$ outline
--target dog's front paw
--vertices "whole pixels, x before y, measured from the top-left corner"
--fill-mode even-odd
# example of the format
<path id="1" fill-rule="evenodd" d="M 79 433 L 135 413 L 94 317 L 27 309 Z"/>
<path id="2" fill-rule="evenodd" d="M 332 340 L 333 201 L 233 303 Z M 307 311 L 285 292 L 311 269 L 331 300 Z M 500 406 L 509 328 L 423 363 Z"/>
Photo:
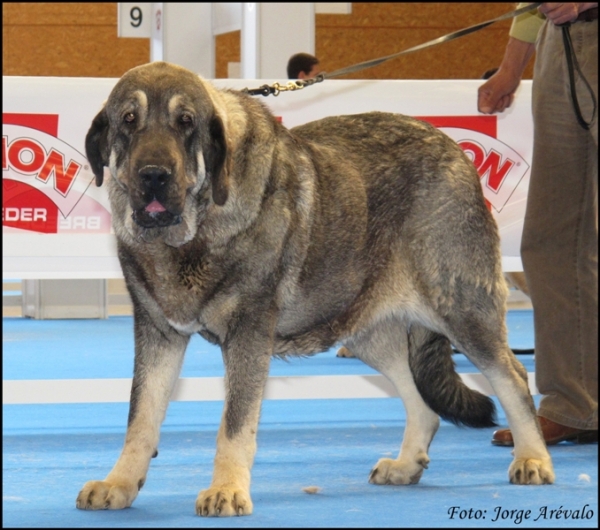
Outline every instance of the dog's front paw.
<path id="1" fill-rule="evenodd" d="M 253 509 L 253 505 L 248 493 L 236 486 L 226 485 L 219 487 L 212 487 L 200 492 L 196 502 L 196 514 L 202 516 L 222 516 L 245 515 L 250 515 Z"/>
<path id="2" fill-rule="evenodd" d="M 534 459 L 516 458 L 511 464 L 509 468 L 509 479 L 511 483 L 527 485 L 530 484 L 536 485 L 545 484 L 550 484 L 554 483 L 555 477 L 552 464 L 550 459 Z"/>
<path id="3" fill-rule="evenodd" d="M 77 497 L 76 506 L 78 509 L 89 510 L 114 509 L 121 509 L 130 507 L 137 495 L 139 489 L 136 485 L 123 483 L 121 484 L 105 481 L 89 481 L 84 486 Z"/>
<path id="4" fill-rule="evenodd" d="M 379 460 L 370 473 L 369 482 L 373 484 L 384 485 L 401 485 L 414 484 L 418 483 L 424 470 L 429 462 L 429 458 L 425 455 L 417 461 L 394 460 L 387 458 L 383 458 Z"/>

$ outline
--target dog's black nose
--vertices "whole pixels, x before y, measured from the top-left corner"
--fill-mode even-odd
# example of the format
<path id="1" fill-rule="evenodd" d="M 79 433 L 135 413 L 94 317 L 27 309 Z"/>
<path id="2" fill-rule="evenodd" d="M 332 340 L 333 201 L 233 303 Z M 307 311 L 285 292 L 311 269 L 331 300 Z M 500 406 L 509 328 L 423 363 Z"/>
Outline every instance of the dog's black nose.
<path id="1" fill-rule="evenodd" d="M 156 190 L 160 188 L 166 184 L 170 177 L 170 172 L 166 168 L 158 166 L 146 166 L 138 171 L 144 185 L 149 189 Z"/>

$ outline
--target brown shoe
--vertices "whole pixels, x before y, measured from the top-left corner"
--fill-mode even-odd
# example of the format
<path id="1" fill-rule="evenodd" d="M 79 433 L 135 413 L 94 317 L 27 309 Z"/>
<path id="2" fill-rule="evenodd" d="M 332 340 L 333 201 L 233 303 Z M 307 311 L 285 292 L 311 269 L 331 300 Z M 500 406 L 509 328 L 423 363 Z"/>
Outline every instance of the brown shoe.
<path id="1" fill-rule="evenodd" d="M 538 416 L 543 436 L 547 445 L 554 445 L 564 441 L 570 441 L 574 443 L 583 444 L 593 443 L 598 441 L 598 430 L 586 430 L 574 428 L 558 424 L 544 417 Z M 510 429 L 502 429 L 494 432 L 491 443 L 494 445 L 503 446 L 513 446 L 514 444 Z"/>

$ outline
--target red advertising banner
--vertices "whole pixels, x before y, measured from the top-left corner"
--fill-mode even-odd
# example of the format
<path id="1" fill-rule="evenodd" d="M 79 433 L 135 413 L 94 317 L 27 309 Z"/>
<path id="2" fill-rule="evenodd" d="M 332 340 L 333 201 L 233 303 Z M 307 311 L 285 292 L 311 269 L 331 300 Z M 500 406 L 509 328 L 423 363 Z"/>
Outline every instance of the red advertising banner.
<path id="1" fill-rule="evenodd" d="M 441 129 L 458 143 L 477 168 L 488 207 L 493 211 L 500 213 L 530 169 L 530 165 L 517 151 L 497 138 L 497 116 L 456 116 L 430 117 L 418 117 Z"/>
<path id="2" fill-rule="evenodd" d="M 59 115 L 3 113 L 2 160 L 2 218 L 3 230 L 8 227 L 35 232 L 48 233 L 110 233 L 111 215 L 108 209 L 86 194 L 94 179 L 84 155 L 67 143 L 57 137 Z"/>

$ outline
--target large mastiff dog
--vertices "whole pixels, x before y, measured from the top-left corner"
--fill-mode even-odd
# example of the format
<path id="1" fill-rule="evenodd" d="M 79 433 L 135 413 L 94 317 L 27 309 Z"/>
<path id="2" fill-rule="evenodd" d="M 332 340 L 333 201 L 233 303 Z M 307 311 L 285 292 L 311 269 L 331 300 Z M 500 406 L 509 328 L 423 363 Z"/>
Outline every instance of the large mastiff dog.
<path id="1" fill-rule="evenodd" d="M 110 169 L 108 184 L 120 261 L 134 308 L 135 365 L 126 438 L 121 455 L 105 480 L 86 482 L 77 499 L 78 509 L 129 508 L 144 484 L 151 459 L 158 452 L 159 432 L 190 336 L 196 332 L 221 347 L 226 370 L 226 399 L 217 441 L 212 484 L 198 495 L 195 511 L 202 516 L 251 514 L 250 480 L 262 397 L 272 356 L 317 353 L 341 343 L 393 382 L 407 409 L 407 424 L 399 457 L 379 459 L 369 476 L 372 484 L 415 484 L 429 464 L 428 448 L 442 418 L 468 426 L 493 426 L 494 402 L 464 386 L 453 368 L 451 344 L 461 349 L 487 377 L 506 412 L 515 441 L 514 458 L 507 475 L 516 485 L 553 483 L 553 466 L 539 430 L 525 372 L 508 347 L 505 325 L 506 284 L 502 274 L 497 227 L 485 205 L 476 169 L 455 143 L 432 126 L 406 116 L 378 112 L 328 118 L 288 130 L 257 100 L 237 91 L 220 91 L 185 69 L 157 61 L 131 70 L 120 79 L 86 135 L 86 151 L 98 184 L 102 184 L 104 165 Z"/>

